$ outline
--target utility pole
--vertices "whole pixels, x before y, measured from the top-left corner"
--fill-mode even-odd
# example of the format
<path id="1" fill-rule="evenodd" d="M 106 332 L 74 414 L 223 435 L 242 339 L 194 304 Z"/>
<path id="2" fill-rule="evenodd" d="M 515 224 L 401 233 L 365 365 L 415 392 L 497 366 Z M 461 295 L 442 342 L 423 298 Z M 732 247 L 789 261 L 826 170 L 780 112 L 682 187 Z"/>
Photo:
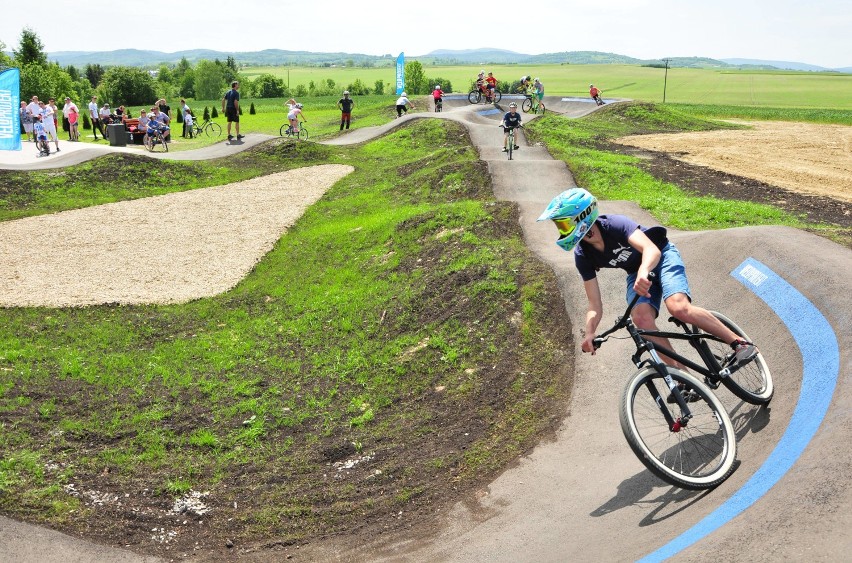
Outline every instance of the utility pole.
<path id="1" fill-rule="evenodd" d="M 667 58 L 663 59 L 665 65 L 664 84 L 664 88 L 663 103 L 665 103 L 666 99 L 667 77 L 667 73 L 669 66 L 670 60 L 672 59 Z"/>

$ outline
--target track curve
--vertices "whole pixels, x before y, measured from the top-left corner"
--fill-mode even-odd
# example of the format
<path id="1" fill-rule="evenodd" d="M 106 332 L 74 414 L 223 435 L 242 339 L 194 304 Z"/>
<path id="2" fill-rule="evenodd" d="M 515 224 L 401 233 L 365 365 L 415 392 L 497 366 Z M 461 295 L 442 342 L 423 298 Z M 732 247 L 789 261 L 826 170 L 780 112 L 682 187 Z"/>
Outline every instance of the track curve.
<path id="1" fill-rule="evenodd" d="M 713 491 L 700 493 L 670 488 L 649 474 L 628 448 L 618 427 L 617 400 L 632 367 L 629 344 L 614 341 L 594 357 L 584 355 L 577 359 L 575 389 L 564 422 L 554 441 L 541 445 L 476 495 L 462 500 L 430 524 L 377 538 L 335 539 L 290 553 L 294 561 L 609 561 L 660 560 L 674 555 L 679 561 L 696 561 L 714 557 L 729 561 L 778 560 L 843 560 L 852 549 L 850 467 L 852 432 L 852 312 L 849 276 L 852 271 L 852 251 L 808 233 L 784 227 L 747 227 L 713 232 L 669 232 L 685 259 L 696 303 L 728 314 L 757 341 L 773 373 L 777 393 L 767 409 L 744 404 L 722 389 L 718 391 L 737 427 L 740 465 L 731 478 Z M 522 146 L 510 163 L 500 151 L 502 133 L 496 126 L 499 115 L 485 106 L 445 104 L 443 113 L 413 114 L 376 128 L 355 129 L 328 144 L 360 143 L 383 134 L 412 118 L 452 119 L 463 123 L 491 172 L 496 198 L 517 202 L 526 243 L 554 270 L 568 310 L 580 327 L 586 300 L 569 256 L 556 246 L 552 226 L 534 220 L 553 196 L 575 183 L 564 163 L 552 159 L 544 147 Z M 797 307 L 781 312 L 741 281 L 750 259 L 758 262 L 796 290 L 826 322 L 819 327 Z M 607 318 L 614 319 L 623 307 L 623 278 L 612 271 L 600 277 Z M 601 202 L 602 212 L 630 214 L 645 225 L 657 222 L 632 202 Z M 829 336 L 836 342 L 836 374 L 833 384 L 812 381 L 812 371 L 831 371 L 818 361 L 830 355 Z M 16 524 L 0 517 L 0 546 L 15 548 Z M 755 487 L 764 489 L 721 520 L 716 513 Z M 803 424 L 813 423 L 813 417 L 821 417 L 797 452 L 789 444 L 789 434 L 803 435 Z M 763 475 L 779 454 L 787 455 L 789 467 L 771 479 Z M 707 533 L 684 542 L 678 539 L 710 519 L 714 525 Z M 595 109 L 564 102 L 566 115 Z M 65 553 L 86 554 L 84 543 Z M 822 413 L 809 409 L 813 402 L 825 405 Z M 267 553 L 247 560 L 270 560 Z"/>

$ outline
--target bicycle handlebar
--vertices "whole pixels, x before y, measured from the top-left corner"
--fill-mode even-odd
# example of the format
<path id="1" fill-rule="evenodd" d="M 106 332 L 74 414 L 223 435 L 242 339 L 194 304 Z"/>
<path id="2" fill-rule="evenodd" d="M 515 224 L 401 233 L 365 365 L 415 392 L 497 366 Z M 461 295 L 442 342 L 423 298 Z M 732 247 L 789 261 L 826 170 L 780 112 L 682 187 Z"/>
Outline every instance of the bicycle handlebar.
<path id="1" fill-rule="evenodd" d="M 637 293 L 629 303 L 623 315 L 617 319 L 615 325 L 592 340 L 595 349 L 599 349 L 603 342 L 605 342 L 611 334 L 623 328 L 627 325 L 627 321 L 633 308 L 634 308 L 641 296 Z M 648 277 L 653 280 L 656 276 L 654 272 L 650 272 Z"/>

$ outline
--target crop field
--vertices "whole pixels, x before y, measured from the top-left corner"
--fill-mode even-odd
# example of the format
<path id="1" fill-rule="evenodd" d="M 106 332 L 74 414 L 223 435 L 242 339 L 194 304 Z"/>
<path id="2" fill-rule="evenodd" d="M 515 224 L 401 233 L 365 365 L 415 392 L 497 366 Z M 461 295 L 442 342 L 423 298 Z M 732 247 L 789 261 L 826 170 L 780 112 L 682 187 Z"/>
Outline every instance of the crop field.
<path id="1" fill-rule="evenodd" d="M 588 84 L 593 83 L 603 90 L 605 97 L 626 98 L 654 102 L 663 102 L 664 81 L 666 101 L 671 103 L 749 106 L 852 109 L 852 74 L 795 72 L 791 71 L 744 71 L 738 70 L 670 68 L 667 75 L 664 69 L 629 65 L 542 65 L 440 66 L 424 65 L 426 77 L 450 80 L 456 92 L 466 91 L 480 69 L 492 72 L 500 81 L 516 81 L 525 74 L 541 78 L 547 95 L 588 96 Z M 252 79 L 265 72 L 283 79 L 291 88 L 314 81 L 333 80 L 342 90 L 357 79 L 371 88 L 378 79 L 384 81 L 385 86 L 396 84 L 394 67 L 372 68 L 342 67 L 327 68 L 309 67 L 252 67 L 243 71 L 243 76 Z"/>

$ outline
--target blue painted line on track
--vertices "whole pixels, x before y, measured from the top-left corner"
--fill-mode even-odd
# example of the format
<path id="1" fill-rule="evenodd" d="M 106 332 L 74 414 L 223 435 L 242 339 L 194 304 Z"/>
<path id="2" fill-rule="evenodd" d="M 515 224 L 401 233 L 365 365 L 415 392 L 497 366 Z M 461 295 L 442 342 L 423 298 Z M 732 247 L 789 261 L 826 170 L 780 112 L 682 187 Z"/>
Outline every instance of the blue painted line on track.
<path id="1" fill-rule="evenodd" d="M 765 301 L 788 328 L 800 349 L 803 361 L 803 378 L 800 396 L 787 429 L 775 448 L 763 464 L 747 482 L 722 505 L 691 528 L 654 552 L 644 557 L 641 562 L 657 562 L 673 556 L 721 527 L 753 504 L 783 477 L 800 456 L 820 426 L 828 410 L 836 385 L 839 372 L 839 348 L 834 331 L 820 311 L 802 294 L 770 269 L 753 258 L 748 258 L 730 274 Z"/>

